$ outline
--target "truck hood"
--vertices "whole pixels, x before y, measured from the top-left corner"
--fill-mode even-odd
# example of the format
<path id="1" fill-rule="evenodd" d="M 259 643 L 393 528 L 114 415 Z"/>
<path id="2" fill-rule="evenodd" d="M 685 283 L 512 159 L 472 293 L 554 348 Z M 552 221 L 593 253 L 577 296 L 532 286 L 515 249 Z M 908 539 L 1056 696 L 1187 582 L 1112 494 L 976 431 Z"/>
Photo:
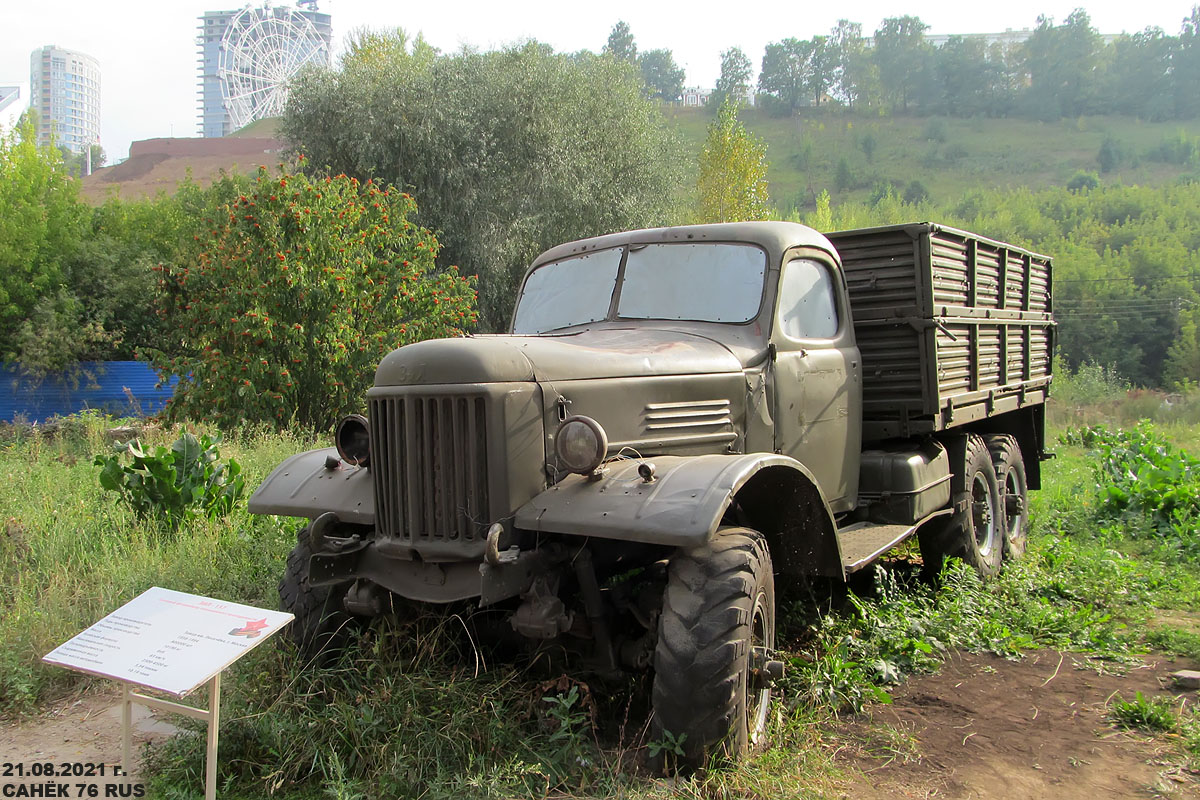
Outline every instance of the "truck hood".
<path id="1" fill-rule="evenodd" d="M 693 334 L 642 328 L 616 329 L 607 328 L 560 335 L 522 336 L 481 336 L 423 341 L 394 350 L 380 362 L 375 378 L 375 386 L 563 380 L 740 372 L 743 366 L 730 350 L 710 339 Z"/>

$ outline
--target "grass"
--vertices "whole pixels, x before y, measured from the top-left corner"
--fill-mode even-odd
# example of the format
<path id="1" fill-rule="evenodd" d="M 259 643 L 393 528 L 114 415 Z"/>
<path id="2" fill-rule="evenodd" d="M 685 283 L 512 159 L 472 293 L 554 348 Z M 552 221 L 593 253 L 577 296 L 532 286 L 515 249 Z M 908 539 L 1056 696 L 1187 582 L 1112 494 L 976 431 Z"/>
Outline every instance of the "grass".
<path id="1" fill-rule="evenodd" d="M 359 636 L 344 659 L 324 670 L 305 669 L 287 647 L 260 647 L 231 671 L 224 693 L 221 774 L 224 797 L 542 797 L 547 795 L 629 797 L 840 796 L 832 718 L 887 699 L 893 686 L 912 675 L 935 670 L 946 653 L 963 649 L 1015 658 L 1031 647 L 1054 647 L 1120 661 L 1148 647 L 1192 657 L 1200 656 L 1200 634 L 1173 621 L 1200 611 L 1200 548 L 1173 547 L 1142 511 L 1115 512 L 1105 504 L 1093 451 L 1080 443 L 1061 445 L 1032 504 L 1035 534 L 1026 558 L 987 585 L 953 564 L 936 590 L 917 579 L 917 565 L 902 555 L 846 590 L 780 588 L 780 635 L 789 669 L 775 713 L 771 747 L 742 763 L 685 780 L 666 781 L 642 768 L 650 748 L 669 750 L 672 743 L 647 741 L 648 687 L 645 675 L 617 681 L 565 674 L 563 665 L 536 658 L 499 658 L 467 636 L 465 607 L 439 613 L 406 611 Z M 189 520 L 178 531 L 136 519 L 100 489 L 91 457 L 107 448 L 104 420 L 89 416 L 50 438 L 9 430 L 0 439 L 1 502 L 9 519 L 0 538 L 0 632 L 8 644 L 0 658 L 0 706 L 11 713 L 31 710 L 88 680 L 37 663 L 40 656 L 103 614 L 154 584 L 274 608 L 279 568 L 294 539 L 290 521 L 248 516 L 241 508 L 225 521 Z M 201 785 L 202 736 L 177 736 L 152 754 L 153 795 L 162 797 L 194 797 Z M 245 433 L 226 437 L 221 454 L 241 462 L 251 488 L 283 457 L 315 443 L 301 437 Z M 1073 386 L 1064 379 L 1063 396 L 1078 392 L 1071 420 L 1094 423 L 1119 404 L 1124 385 Z M 1200 724 L 1190 710 L 1171 707 L 1180 751 L 1200 761 Z M 1109 702 L 1115 721 L 1168 720 L 1156 704 L 1136 698 Z M 1196 441 L 1198 427 L 1180 418 L 1159 429 L 1176 443 Z M 147 443 L 170 443 L 177 431 L 150 431 Z M 897 737 L 896 753 L 912 749 Z"/>
<path id="2" fill-rule="evenodd" d="M 1173 182 L 1190 168 L 1154 161 L 1147 154 L 1181 132 L 1193 137 L 1200 134 L 1200 121 L 1149 123 L 1126 117 L 1087 117 L 1050 123 L 1018 119 L 886 117 L 808 110 L 793 118 L 777 118 L 755 109 L 744 109 L 740 114 L 748 129 L 767 143 L 771 200 L 785 216 L 791 209 L 812 210 L 821 191 L 828 190 L 835 204 L 867 201 L 879 182 L 892 182 L 903 190 L 918 174 L 932 201 L 939 204 L 979 189 L 1039 189 L 1066 185 L 1078 171 L 1098 172 L 1098 152 L 1106 136 L 1118 141 L 1136 157 L 1101 179 L 1128 184 L 1155 185 Z M 698 154 L 713 116 L 707 109 L 665 108 L 691 150 Z M 851 185 L 839 190 L 837 176 L 842 159 L 850 171 Z M 869 159 L 863 144 L 867 138 L 876 144 Z"/>

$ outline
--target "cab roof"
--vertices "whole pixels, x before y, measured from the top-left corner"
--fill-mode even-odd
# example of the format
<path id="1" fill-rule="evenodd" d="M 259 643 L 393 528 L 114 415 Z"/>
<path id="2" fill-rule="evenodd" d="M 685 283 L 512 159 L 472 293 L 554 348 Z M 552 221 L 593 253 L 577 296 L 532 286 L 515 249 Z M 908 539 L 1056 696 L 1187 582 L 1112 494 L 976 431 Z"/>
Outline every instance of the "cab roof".
<path id="1" fill-rule="evenodd" d="M 823 250 L 840 263 L 836 250 L 826 237 L 813 229 L 798 223 L 778 221 L 752 221 L 744 222 L 666 227 L 619 232 L 565 243 L 547 250 L 534 260 L 531 269 L 545 263 L 588 252 L 633 244 L 723 242 L 749 243 L 763 247 L 771 257 L 771 263 L 777 263 L 787 249 L 799 246 Z"/>

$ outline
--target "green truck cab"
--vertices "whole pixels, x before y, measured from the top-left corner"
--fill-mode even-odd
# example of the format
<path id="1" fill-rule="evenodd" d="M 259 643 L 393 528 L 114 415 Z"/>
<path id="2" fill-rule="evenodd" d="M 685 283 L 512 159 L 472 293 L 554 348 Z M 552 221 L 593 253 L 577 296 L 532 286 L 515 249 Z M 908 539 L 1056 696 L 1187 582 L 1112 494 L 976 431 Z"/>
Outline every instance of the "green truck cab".
<path id="1" fill-rule="evenodd" d="M 576 650 L 595 670 L 654 669 L 652 736 L 673 735 L 694 765 L 719 752 L 738 755 L 765 733 L 772 684 L 784 667 L 775 657 L 775 583 L 818 576 L 845 578 L 915 534 L 929 569 L 954 555 L 988 576 L 1023 550 L 1028 527 L 1027 489 L 1039 487 L 1053 336 L 1048 257 L 930 222 L 823 234 L 793 222 L 748 222 L 630 231 L 563 244 L 537 257 L 524 278 L 509 334 L 426 341 L 400 348 L 382 359 L 367 397 L 368 413 L 340 421 L 333 448 L 295 455 L 269 476 L 250 500 L 251 512 L 307 518 L 280 585 L 282 605 L 297 616 L 291 635 L 310 656 L 336 644 L 347 624 L 390 611 L 396 598 L 427 603 L 474 601 L 500 616 L 511 635 Z"/>

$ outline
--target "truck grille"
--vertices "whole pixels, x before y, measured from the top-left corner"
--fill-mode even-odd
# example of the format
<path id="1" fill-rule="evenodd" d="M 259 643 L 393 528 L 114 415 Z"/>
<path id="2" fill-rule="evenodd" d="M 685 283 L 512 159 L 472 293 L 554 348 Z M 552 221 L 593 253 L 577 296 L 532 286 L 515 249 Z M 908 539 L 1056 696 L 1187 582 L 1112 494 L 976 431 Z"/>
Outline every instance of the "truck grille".
<path id="1" fill-rule="evenodd" d="M 444 396 L 397 396 L 370 399 L 369 408 L 377 526 L 378 534 L 415 543 L 439 541 L 471 542 L 482 536 L 487 524 L 488 492 L 486 437 L 486 405 L 484 397 Z"/>

